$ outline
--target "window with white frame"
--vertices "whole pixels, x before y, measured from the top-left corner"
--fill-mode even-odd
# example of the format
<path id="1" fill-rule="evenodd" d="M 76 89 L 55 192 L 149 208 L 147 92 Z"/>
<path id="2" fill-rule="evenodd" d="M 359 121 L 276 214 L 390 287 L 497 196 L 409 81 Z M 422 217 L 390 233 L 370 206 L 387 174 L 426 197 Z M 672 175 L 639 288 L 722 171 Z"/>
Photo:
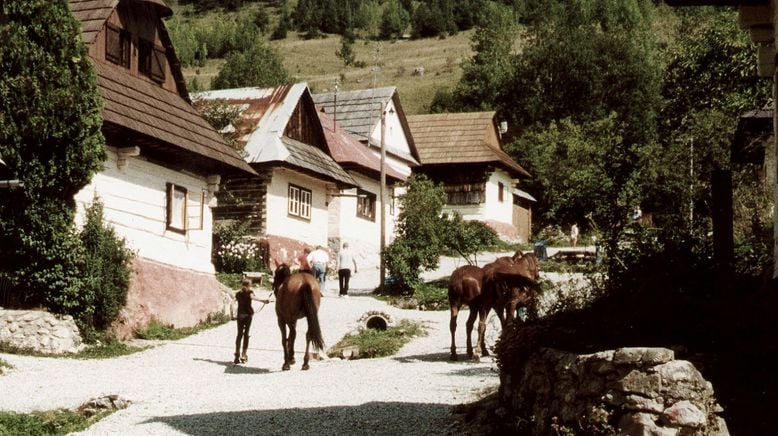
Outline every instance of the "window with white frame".
<path id="1" fill-rule="evenodd" d="M 288 193 L 288 213 L 289 215 L 305 219 L 310 220 L 311 216 L 311 209 L 312 193 L 310 190 L 291 184 L 290 183 Z"/>
<path id="2" fill-rule="evenodd" d="M 362 190 L 358 188 L 357 197 L 357 216 L 368 220 L 375 221 L 376 211 L 376 195 L 367 191 Z"/>
<path id="3" fill-rule="evenodd" d="M 202 230 L 203 226 L 203 211 L 205 196 L 204 192 L 190 192 L 184 187 L 171 183 L 167 183 L 166 208 L 166 227 L 168 230 L 180 233 L 184 233 L 188 230 Z"/>

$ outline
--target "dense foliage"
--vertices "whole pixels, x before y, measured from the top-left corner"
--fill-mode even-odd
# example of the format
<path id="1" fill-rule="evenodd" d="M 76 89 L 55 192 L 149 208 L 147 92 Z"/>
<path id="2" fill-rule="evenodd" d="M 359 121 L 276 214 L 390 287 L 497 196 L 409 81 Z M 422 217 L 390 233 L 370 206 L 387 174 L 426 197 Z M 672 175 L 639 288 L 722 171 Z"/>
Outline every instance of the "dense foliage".
<path id="1" fill-rule="evenodd" d="M 73 223 L 75 211 L 74 195 L 86 185 L 105 159 L 104 140 L 101 133 L 100 101 L 94 73 L 81 39 L 79 23 L 71 16 L 66 1 L 10 0 L 2 2 L 3 25 L 0 29 L 0 37 L 4 42 L 0 47 L 0 144 L 0 154 L 25 187 L 3 192 L 4 201 L 0 202 L 0 273 L 13 284 L 17 305 L 45 305 L 58 312 L 77 314 L 90 304 L 82 292 L 85 274 L 85 250 L 74 230 Z"/>
<path id="2" fill-rule="evenodd" d="M 116 235 L 114 229 L 106 225 L 103 218 L 103 204 L 96 198 L 91 206 L 85 209 L 85 223 L 79 234 L 82 243 L 85 249 L 85 273 L 80 293 L 86 304 L 80 309 L 77 318 L 81 323 L 81 332 L 93 329 L 106 330 L 125 305 L 130 279 L 133 254 L 126 246 L 126 241 Z"/>
<path id="3" fill-rule="evenodd" d="M 258 38 L 246 52 L 233 52 L 227 56 L 226 62 L 212 83 L 212 89 L 225 89 L 245 87 L 273 87 L 288 83 L 291 79 L 283 64 L 282 59 L 275 50 Z"/>
<path id="4" fill-rule="evenodd" d="M 386 247 L 384 255 L 386 265 L 395 281 L 393 285 L 398 291 L 405 292 L 412 291 L 419 282 L 419 275 L 422 270 L 436 269 L 443 246 L 439 229 L 443 226 L 441 212 L 446 199 L 445 191 L 423 175 L 412 175 L 405 184 L 406 192 L 400 198 L 400 212 L 396 227 L 396 236 L 393 242 Z"/>

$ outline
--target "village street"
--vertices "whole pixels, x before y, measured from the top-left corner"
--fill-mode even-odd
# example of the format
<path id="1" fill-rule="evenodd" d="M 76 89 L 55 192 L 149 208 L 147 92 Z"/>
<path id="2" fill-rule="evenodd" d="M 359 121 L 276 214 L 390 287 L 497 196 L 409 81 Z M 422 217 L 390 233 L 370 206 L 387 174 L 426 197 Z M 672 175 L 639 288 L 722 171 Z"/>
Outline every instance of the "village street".
<path id="1" fill-rule="evenodd" d="M 300 371 L 306 321 L 299 321 L 296 345 L 298 360 L 291 371 L 281 371 L 282 357 L 279 332 L 272 303 L 264 307 L 256 302 L 248 364 L 232 365 L 235 322 L 177 341 L 161 342 L 148 350 L 124 357 L 105 360 L 83 360 L 45 358 L 0 354 L 14 369 L 0 378 L 0 410 L 23 412 L 76 407 L 93 398 L 114 394 L 130 402 L 129 407 L 113 414 L 88 429 L 84 434 L 185 434 L 198 435 L 221 434 L 435 434 L 462 433 L 458 418 L 451 414 L 451 406 L 471 402 L 496 389 L 499 384 L 497 365 L 491 356 L 476 364 L 464 358 L 466 313 L 460 316 L 457 333 L 460 361 L 449 361 L 449 311 L 421 311 L 396 309 L 366 294 L 377 285 L 378 271 L 361 271 L 354 276 L 353 295 L 348 298 L 337 298 L 337 281 L 328 280 L 320 310 L 320 318 L 326 344 L 330 347 L 345 334 L 358 328 L 361 316 L 370 311 L 383 311 L 395 322 L 405 319 L 420 321 L 427 327 L 428 336 L 415 339 L 394 356 L 376 359 L 344 360 L 337 358 L 313 361 L 309 371 Z M 425 273 L 429 280 L 447 275 L 463 260 L 443 257 L 439 269 Z M 498 333 L 496 319 L 492 313 L 487 332 L 487 344 L 493 345 Z M 490 253 L 478 258 L 480 264 L 511 253 Z"/>
<path id="2" fill-rule="evenodd" d="M 384 311 L 395 321 L 406 319 L 421 321 L 427 326 L 428 335 L 414 340 L 393 357 L 357 360 L 330 359 L 312 362 L 310 371 L 300 371 L 306 322 L 300 320 L 296 345 L 298 361 L 291 371 L 281 372 L 282 352 L 273 304 L 264 307 L 256 302 L 248 364 L 236 366 L 232 364 L 235 322 L 177 341 L 163 342 L 148 350 L 128 356 L 106 360 L 83 360 L 45 358 L 0 354 L 14 369 L 0 378 L 0 410 L 23 412 L 76 407 L 92 398 L 114 394 L 131 402 L 130 406 L 109 416 L 87 430 L 85 434 L 389 434 L 435 434 L 460 433 L 449 406 L 473 401 L 500 385 L 496 364 L 491 357 L 474 364 L 463 357 L 457 362 L 449 361 L 449 313 L 397 309 L 364 294 L 377 285 L 378 271 L 361 271 L 353 277 L 354 296 L 338 299 L 336 280 L 328 280 L 320 310 L 320 318 L 326 344 L 332 346 L 346 333 L 359 327 L 359 317 L 370 311 Z M 446 275 L 463 261 L 443 257 L 439 269 L 424 274 L 430 279 Z M 460 316 L 457 334 L 460 355 L 465 351 L 465 316 Z M 492 345 L 497 337 L 496 320 L 492 314 L 487 340 Z M 506 253 L 492 253 L 479 258 L 479 263 L 484 263 Z"/>

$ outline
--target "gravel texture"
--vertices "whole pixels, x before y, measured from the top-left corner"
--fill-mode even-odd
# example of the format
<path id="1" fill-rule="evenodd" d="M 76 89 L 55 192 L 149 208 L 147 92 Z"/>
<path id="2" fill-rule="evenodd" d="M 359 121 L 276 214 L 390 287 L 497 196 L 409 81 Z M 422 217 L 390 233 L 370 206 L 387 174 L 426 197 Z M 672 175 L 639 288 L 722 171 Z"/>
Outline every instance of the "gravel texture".
<path id="1" fill-rule="evenodd" d="M 84 434 L 104 435 L 109 434 L 200 435 L 223 434 L 375 434 L 459 434 L 458 417 L 452 415 L 451 406 L 476 400 L 499 384 L 498 372 L 491 357 L 474 364 L 463 357 L 457 362 L 449 362 L 449 311 L 429 312 L 399 310 L 368 296 L 334 297 L 329 285 L 319 312 L 326 344 L 333 345 L 346 333 L 357 328 L 359 318 L 370 310 L 382 310 L 397 320 L 408 319 L 423 321 L 428 327 L 428 336 L 415 339 L 393 357 L 356 360 L 330 359 L 312 362 L 310 371 L 301 371 L 304 332 L 308 326 L 303 318 L 298 324 L 297 362 L 290 371 L 281 371 L 283 357 L 273 304 L 269 304 L 254 316 L 248 364 L 235 366 L 231 363 L 236 326 L 234 322 L 178 341 L 165 342 L 151 349 L 128 356 L 106 360 L 81 360 L 45 358 L 0 354 L 14 368 L 0 378 L 0 410 L 23 412 L 76 407 L 92 398 L 114 393 L 131 402 L 130 406 L 113 414 L 92 426 Z M 460 316 L 457 339 L 463 355 L 465 340 L 464 316 Z M 497 330 L 491 327 L 490 342 Z"/>
<path id="2" fill-rule="evenodd" d="M 449 311 L 426 312 L 396 309 L 368 295 L 378 284 L 378 270 L 361 270 L 352 277 L 350 298 L 337 298 L 337 279 L 328 278 L 320 310 L 320 320 L 326 344 L 330 346 L 358 327 L 360 317 L 371 310 L 384 311 L 396 321 L 407 319 L 422 321 L 427 327 L 429 335 L 413 340 L 392 357 L 356 360 L 329 359 L 311 362 L 310 371 L 301 371 L 306 321 L 298 321 L 297 362 L 290 371 L 280 371 L 283 360 L 279 332 L 272 302 L 263 308 L 256 302 L 248 364 L 232 365 L 236 326 L 234 322 L 178 341 L 167 341 L 140 353 L 108 360 L 82 360 L 28 357 L 0 353 L 0 358 L 15 367 L 0 377 L 0 410 L 21 412 L 77 407 L 92 398 L 114 394 L 131 402 L 130 406 L 98 422 L 82 434 L 93 435 L 119 434 L 168 435 L 256 434 L 267 435 L 344 435 L 360 434 L 383 435 L 467 434 L 458 416 L 452 414 L 452 406 L 472 402 L 499 387 L 499 373 L 491 356 L 476 364 L 464 358 L 466 311 L 459 316 L 457 334 L 459 361 L 449 361 Z M 464 263 L 461 259 L 442 257 L 439 269 L 423 274 L 427 281 L 446 276 Z M 492 312 L 487 326 L 487 345 L 492 346 L 498 334 L 498 322 Z M 478 257 L 480 265 L 512 253 L 489 253 Z"/>

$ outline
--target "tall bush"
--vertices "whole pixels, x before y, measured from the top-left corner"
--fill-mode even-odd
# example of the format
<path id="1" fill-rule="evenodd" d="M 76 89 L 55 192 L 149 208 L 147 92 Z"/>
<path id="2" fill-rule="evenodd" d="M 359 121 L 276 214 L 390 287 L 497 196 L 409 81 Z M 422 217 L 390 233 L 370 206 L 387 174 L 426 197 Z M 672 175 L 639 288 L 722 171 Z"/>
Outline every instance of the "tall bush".
<path id="1" fill-rule="evenodd" d="M 85 223 L 79 235 L 85 250 L 85 274 L 80 293 L 85 296 L 85 300 L 91 300 L 91 311 L 86 308 L 78 316 L 82 323 L 98 330 L 105 330 L 118 315 L 120 311 L 126 304 L 126 300 L 130 279 L 133 254 L 127 247 L 124 239 L 117 236 L 113 228 L 107 226 L 104 221 L 103 205 L 96 197 L 93 204 L 85 209 Z M 82 331 L 90 329 L 82 327 Z"/>
<path id="2" fill-rule="evenodd" d="M 442 208 L 446 200 L 446 194 L 442 187 L 436 184 L 423 175 L 413 175 L 406 183 L 406 192 L 400 199 L 401 211 L 399 215 L 396 230 L 397 237 L 385 250 L 384 254 L 387 267 L 395 279 L 395 291 L 406 292 L 412 291 L 419 282 L 419 276 L 422 269 L 429 270 L 437 267 L 443 246 L 440 230 L 444 224 L 441 215 Z"/>
<path id="3" fill-rule="evenodd" d="M 73 229 L 75 206 L 74 197 L 102 167 L 105 155 L 100 102 L 95 76 L 80 34 L 80 24 L 71 16 L 66 0 L 7 0 L 0 3 L 0 37 L 4 42 L 0 47 L 0 154 L 23 184 L 23 188 L 4 191 L 0 207 L 0 270 L 16 284 L 14 291 L 22 305 L 45 305 L 58 312 L 78 313 L 86 302 L 80 292 L 84 270 L 83 249 Z"/>

